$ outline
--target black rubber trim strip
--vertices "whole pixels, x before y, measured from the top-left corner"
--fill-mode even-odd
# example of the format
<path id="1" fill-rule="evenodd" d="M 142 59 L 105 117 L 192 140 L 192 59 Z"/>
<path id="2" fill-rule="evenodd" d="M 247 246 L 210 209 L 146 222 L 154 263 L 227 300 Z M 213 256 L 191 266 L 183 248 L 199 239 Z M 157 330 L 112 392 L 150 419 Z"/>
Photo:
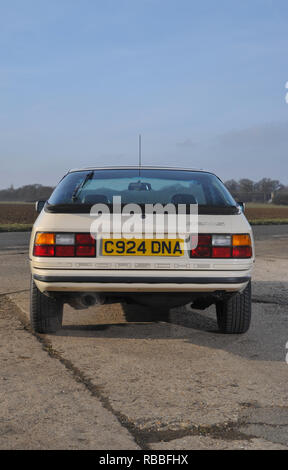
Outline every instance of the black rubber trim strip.
<path id="1" fill-rule="evenodd" d="M 140 283 L 151 284 L 201 284 L 235 284 L 247 282 L 250 280 L 250 276 L 240 277 L 226 277 L 216 278 L 212 277 L 207 278 L 195 277 L 194 278 L 188 277 L 179 277 L 175 278 L 167 277 L 145 277 L 129 276 L 130 277 L 109 276 L 49 276 L 34 274 L 33 279 L 44 282 L 62 282 L 91 283 L 123 283 L 136 284 Z"/>
<path id="2" fill-rule="evenodd" d="M 93 204 L 85 204 L 81 203 L 79 204 L 75 203 L 65 204 L 57 204 L 55 205 L 46 203 L 44 207 L 44 211 L 50 213 L 62 213 L 66 214 L 73 213 L 77 214 L 84 213 L 90 213 Z M 198 205 L 198 213 L 206 215 L 237 215 L 241 214 L 237 206 L 216 206 Z M 110 213 L 113 213 L 113 204 L 109 203 L 106 205 L 110 208 Z M 190 206 L 185 204 L 186 208 L 186 213 L 189 214 Z M 143 211 L 146 204 L 140 204 Z M 124 206 L 126 204 L 121 204 L 121 211 Z M 176 206 L 176 212 L 177 210 L 177 204 Z"/>

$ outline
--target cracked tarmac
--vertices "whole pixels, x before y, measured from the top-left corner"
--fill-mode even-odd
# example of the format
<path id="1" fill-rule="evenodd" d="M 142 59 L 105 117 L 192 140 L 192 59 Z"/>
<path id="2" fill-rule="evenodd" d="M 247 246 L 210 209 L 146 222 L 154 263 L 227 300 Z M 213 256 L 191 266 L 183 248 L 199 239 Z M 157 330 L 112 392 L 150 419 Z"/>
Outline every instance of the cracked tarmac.
<path id="1" fill-rule="evenodd" d="M 253 318 L 250 330 L 244 335 L 220 335 L 217 330 L 214 307 L 202 312 L 185 307 L 171 310 L 165 321 L 147 322 L 147 310 L 136 307 L 129 309 L 120 305 L 104 306 L 79 312 L 65 306 L 63 329 L 55 335 L 36 335 L 30 328 L 28 319 L 29 301 L 29 272 L 26 254 L 1 252 L 2 271 L 0 297 L 0 359 L 2 365 L 0 379 L 0 449 L 142 449 L 165 450 L 216 449 L 288 449 L 288 390 L 287 381 L 288 367 L 285 360 L 288 337 L 287 320 L 287 241 L 278 239 L 275 247 L 275 241 L 259 240 L 256 247 L 261 255 L 257 259 L 253 281 Z"/>

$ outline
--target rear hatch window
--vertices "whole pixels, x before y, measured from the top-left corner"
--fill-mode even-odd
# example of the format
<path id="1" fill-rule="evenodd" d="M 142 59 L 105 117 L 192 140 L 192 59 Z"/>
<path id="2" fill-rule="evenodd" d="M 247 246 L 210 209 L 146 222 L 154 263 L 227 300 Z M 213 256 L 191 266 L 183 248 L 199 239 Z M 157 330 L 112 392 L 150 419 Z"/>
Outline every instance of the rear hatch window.
<path id="1" fill-rule="evenodd" d="M 99 170 L 76 171 L 67 174 L 58 185 L 49 199 L 45 209 L 52 212 L 89 212 L 93 204 L 103 203 L 113 207 L 113 196 L 121 197 L 121 204 L 137 203 L 141 206 L 159 203 L 163 205 L 171 203 L 176 205 L 183 204 L 190 206 L 190 204 L 198 204 L 198 212 L 205 214 L 233 214 L 238 213 L 237 204 L 222 182 L 213 174 L 206 172 L 179 170 L 157 169 L 103 169 Z"/>

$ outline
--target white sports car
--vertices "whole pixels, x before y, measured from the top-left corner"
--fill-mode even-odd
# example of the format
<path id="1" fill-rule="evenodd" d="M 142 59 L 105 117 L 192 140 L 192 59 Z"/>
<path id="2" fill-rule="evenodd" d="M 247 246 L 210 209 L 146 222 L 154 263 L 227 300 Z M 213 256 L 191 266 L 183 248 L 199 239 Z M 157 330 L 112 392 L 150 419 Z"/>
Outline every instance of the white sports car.
<path id="1" fill-rule="evenodd" d="M 39 215 L 32 230 L 29 255 L 32 276 L 31 285 L 31 323 L 36 332 L 53 333 L 62 326 L 63 306 L 65 302 L 77 308 L 85 308 L 95 304 L 122 302 L 169 308 L 190 303 L 195 309 L 204 309 L 215 303 L 218 326 L 223 333 L 245 333 L 249 328 L 251 316 L 251 273 L 254 261 L 254 245 L 252 231 L 240 203 L 236 203 L 219 178 L 210 172 L 189 169 L 150 167 L 106 167 L 70 170 L 59 183 L 48 201 L 38 201 L 37 208 Z"/>

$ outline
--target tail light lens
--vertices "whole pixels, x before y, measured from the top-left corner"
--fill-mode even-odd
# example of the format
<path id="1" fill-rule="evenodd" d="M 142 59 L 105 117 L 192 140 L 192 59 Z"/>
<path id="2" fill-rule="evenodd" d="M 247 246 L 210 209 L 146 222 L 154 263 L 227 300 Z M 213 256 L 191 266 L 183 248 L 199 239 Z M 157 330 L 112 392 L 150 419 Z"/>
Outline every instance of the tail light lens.
<path id="1" fill-rule="evenodd" d="M 73 234 L 67 233 L 68 234 L 62 233 L 58 234 L 56 234 L 55 238 L 56 242 L 54 242 L 58 245 L 74 245 L 75 243 L 75 234 L 71 233 Z"/>
<path id="2" fill-rule="evenodd" d="M 33 256 L 46 257 L 96 257 L 96 243 L 94 238 L 90 234 L 82 233 L 43 233 L 36 233 L 33 252 Z"/>
<path id="3" fill-rule="evenodd" d="M 218 247 L 224 247 L 231 246 L 231 235 L 213 235 L 212 238 L 212 245 Z"/>
<path id="4" fill-rule="evenodd" d="M 58 245 L 60 246 L 55 246 L 55 256 L 64 257 L 72 257 L 74 256 L 75 248 L 74 246 L 66 245 L 62 245 L 64 246 Z"/>
<path id="5" fill-rule="evenodd" d="M 249 235 L 247 234 L 243 234 L 239 235 L 234 235 L 232 236 L 233 246 L 251 246 L 251 240 Z"/>
<path id="6" fill-rule="evenodd" d="M 204 258 L 210 258 L 211 256 L 211 239 L 212 241 L 211 235 L 205 235 L 199 234 L 198 237 L 198 244 L 196 248 L 192 250 L 191 249 L 190 255 L 191 257 Z"/>
<path id="7" fill-rule="evenodd" d="M 219 246 L 217 246 L 212 248 L 212 257 L 215 258 L 231 258 L 231 247 L 229 247 L 223 246 L 225 247 Z"/>
<path id="8" fill-rule="evenodd" d="M 223 234 L 207 235 L 199 234 L 198 239 L 198 244 L 196 248 L 190 251 L 190 258 L 252 258 L 252 250 L 251 239 L 249 234 L 221 235 Z"/>
<path id="9" fill-rule="evenodd" d="M 33 251 L 34 256 L 54 256 L 55 254 L 55 248 L 54 246 L 46 245 L 40 246 L 42 245 L 35 245 L 34 248 L 34 253 Z"/>
<path id="10" fill-rule="evenodd" d="M 44 245 L 54 245 L 55 243 L 55 234 L 53 233 L 37 233 L 35 239 L 35 244 Z"/>
<path id="11" fill-rule="evenodd" d="M 252 257 L 252 247 L 250 246 L 234 246 L 232 252 L 232 257 L 237 258 L 248 258 Z"/>
<path id="12" fill-rule="evenodd" d="M 90 234 L 76 234 L 76 244 L 85 245 L 95 245 L 95 241 Z"/>
<path id="13" fill-rule="evenodd" d="M 198 245 L 196 249 L 191 250 L 190 256 L 192 257 L 203 258 L 210 258 L 211 256 L 211 247 L 209 246 L 204 246 Z"/>
<path id="14" fill-rule="evenodd" d="M 95 256 L 95 244 L 93 245 L 80 245 L 76 246 L 76 256 L 89 257 Z"/>

